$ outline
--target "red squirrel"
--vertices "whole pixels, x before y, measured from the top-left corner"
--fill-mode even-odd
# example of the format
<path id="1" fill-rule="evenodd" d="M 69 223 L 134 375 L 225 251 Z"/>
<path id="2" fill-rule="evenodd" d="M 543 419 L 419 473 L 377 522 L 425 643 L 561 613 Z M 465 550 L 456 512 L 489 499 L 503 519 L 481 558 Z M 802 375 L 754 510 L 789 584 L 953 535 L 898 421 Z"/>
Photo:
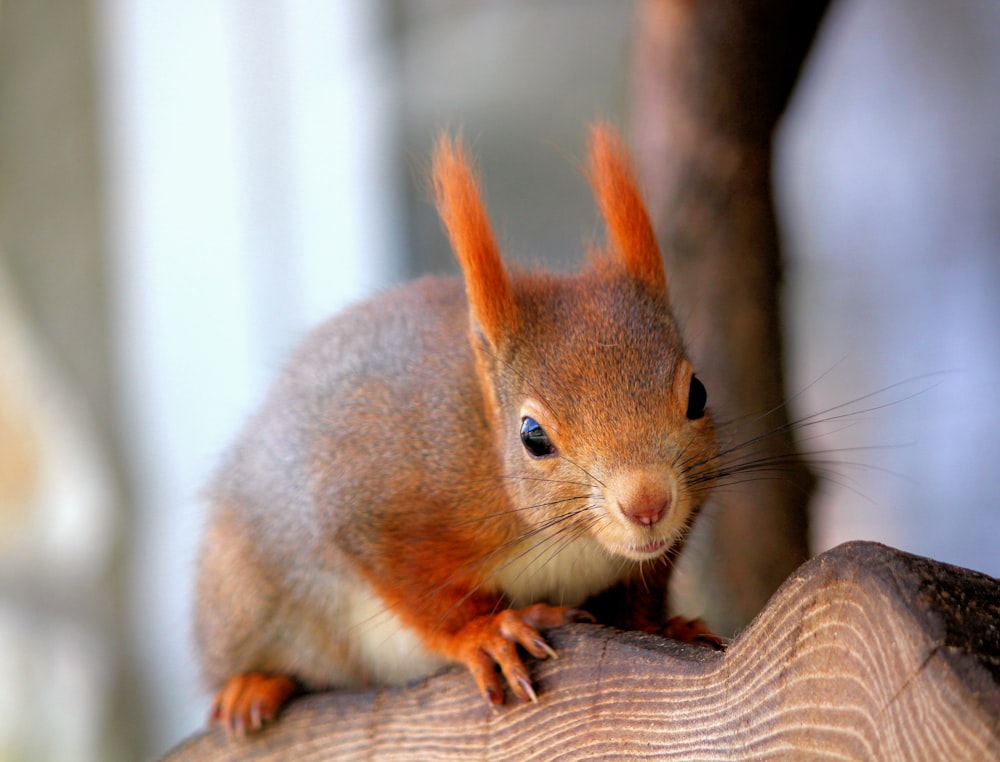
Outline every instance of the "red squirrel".
<path id="1" fill-rule="evenodd" d="M 488 705 L 504 702 L 504 683 L 518 699 L 538 700 L 518 647 L 539 660 L 555 654 L 538 630 L 586 619 L 717 646 L 721 642 L 697 620 L 667 619 L 665 594 L 670 570 L 707 493 L 709 465 L 718 451 L 704 387 L 694 374 L 670 308 L 661 254 L 622 142 L 611 127 L 597 125 L 590 132 L 588 176 L 609 234 L 603 250 L 592 249 L 586 269 L 572 275 L 505 267 L 462 142 L 442 135 L 435 148 L 432 173 L 436 205 L 464 278 L 426 277 L 346 309 L 309 334 L 228 454 L 207 492 L 211 511 L 200 554 L 196 588 L 195 632 L 205 677 L 216 693 L 211 718 L 233 736 L 259 729 L 298 691 L 407 681 L 453 661 L 466 665 Z"/>

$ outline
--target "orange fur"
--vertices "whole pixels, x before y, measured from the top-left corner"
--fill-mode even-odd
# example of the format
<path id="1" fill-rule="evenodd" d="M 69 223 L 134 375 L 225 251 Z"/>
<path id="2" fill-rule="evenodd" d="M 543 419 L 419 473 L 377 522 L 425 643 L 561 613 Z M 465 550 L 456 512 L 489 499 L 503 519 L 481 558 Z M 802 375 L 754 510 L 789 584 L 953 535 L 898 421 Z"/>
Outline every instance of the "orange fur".
<path id="1" fill-rule="evenodd" d="M 667 289 L 662 259 L 651 222 L 636 184 L 626 149 L 617 133 L 609 125 L 597 124 L 591 128 L 589 147 L 590 162 L 589 177 L 599 209 L 606 222 L 612 248 L 632 275 L 659 298 L 665 298 Z"/>
<path id="2" fill-rule="evenodd" d="M 258 731 L 268 722 L 274 719 L 280 709 L 300 688 L 295 680 L 287 675 L 271 675 L 260 673 L 243 673 L 231 676 L 215 696 L 211 713 L 211 721 L 220 723 L 230 738 L 241 737 L 248 732 Z"/>
<path id="3" fill-rule="evenodd" d="M 502 337 L 511 333 L 518 323 L 517 310 L 509 278 L 502 262 L 481 196 L 478 183 L 467 160 L 461 138 L 452 141 L 444 133 L 439 138 L 433 157 L 432 172 L 437 208 L 446 229 L 451 245 L 464 273 L 468 298 L 473 315 L 494 347 Z"/>

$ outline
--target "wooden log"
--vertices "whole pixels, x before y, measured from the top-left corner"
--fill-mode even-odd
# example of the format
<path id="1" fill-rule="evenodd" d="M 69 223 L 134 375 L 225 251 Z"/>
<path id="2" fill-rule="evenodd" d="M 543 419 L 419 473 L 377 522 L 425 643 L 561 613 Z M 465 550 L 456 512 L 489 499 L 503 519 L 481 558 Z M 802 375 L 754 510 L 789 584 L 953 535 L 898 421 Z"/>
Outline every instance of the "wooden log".
<path id="1" fill-rule="evenodd" d="M 291 703 L 278 722 L 255 737 L 229 742 L 218 730 L 201 733 L 173 751 L 166 760 L 478 760 L 799 758 L 961 760 L 1000 760 L 1000 580 L 872 543 L 847 543 L 804 564 L 786 581 L 751 625 L 722 653 L 594 625 L 571 625 L 548 633 L 561 658 L 532 664 L 540 699 L 538 706 L 509 701 L 495 713 L 484 707 L 468 675 L 457 667 L 404 687 L 312 695 Z"/>

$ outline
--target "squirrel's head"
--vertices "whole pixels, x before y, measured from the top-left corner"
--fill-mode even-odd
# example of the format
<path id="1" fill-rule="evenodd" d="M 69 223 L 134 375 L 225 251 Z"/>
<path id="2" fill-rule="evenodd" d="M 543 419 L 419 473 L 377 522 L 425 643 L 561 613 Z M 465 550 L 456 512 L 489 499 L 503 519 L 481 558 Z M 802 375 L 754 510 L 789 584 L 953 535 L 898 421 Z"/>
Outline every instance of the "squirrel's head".
<path id="1" fill-rule="evenodd" d="M 506 486 L 528 525 L 560 531 L 587 532 L 611 553 L 635 560 L 653 559 L 674 547 L 705 499 L 708 485 L 699 477 L 715 454 L 715 432 L 706 409 L 706 393 L 687 358 L 669 304 L 666 278 L 655 234 L 632 173 L 625 148 L 613 129 L 598 125 L 591 130 L 589 178 L 608 231 L 606 250 L 592 253 L 588 269 L 576 274 L 510 272 L 503 264 L 476 181 L 460 142 L 441 137 L 434 155 L 433 175 L 437 206 L 464 276 L 470 312 L 470 333 L 489 414 L 500 439 Z"/>

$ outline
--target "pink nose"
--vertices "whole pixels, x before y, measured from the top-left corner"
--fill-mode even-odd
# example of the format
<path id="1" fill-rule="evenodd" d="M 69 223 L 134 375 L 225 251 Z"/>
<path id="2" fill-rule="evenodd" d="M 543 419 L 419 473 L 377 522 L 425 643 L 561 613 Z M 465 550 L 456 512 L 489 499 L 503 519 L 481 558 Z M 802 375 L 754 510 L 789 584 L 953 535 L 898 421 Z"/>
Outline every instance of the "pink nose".
<path id="1" fill-rule="evenodd" d="M 651 526 L 660 521 L 670 508 L 671 502 L 670 496 L 644 494 L 635 497 L 626 504 L 621 506 L 623 515 L 634 523 L 641 526 Z"/>

